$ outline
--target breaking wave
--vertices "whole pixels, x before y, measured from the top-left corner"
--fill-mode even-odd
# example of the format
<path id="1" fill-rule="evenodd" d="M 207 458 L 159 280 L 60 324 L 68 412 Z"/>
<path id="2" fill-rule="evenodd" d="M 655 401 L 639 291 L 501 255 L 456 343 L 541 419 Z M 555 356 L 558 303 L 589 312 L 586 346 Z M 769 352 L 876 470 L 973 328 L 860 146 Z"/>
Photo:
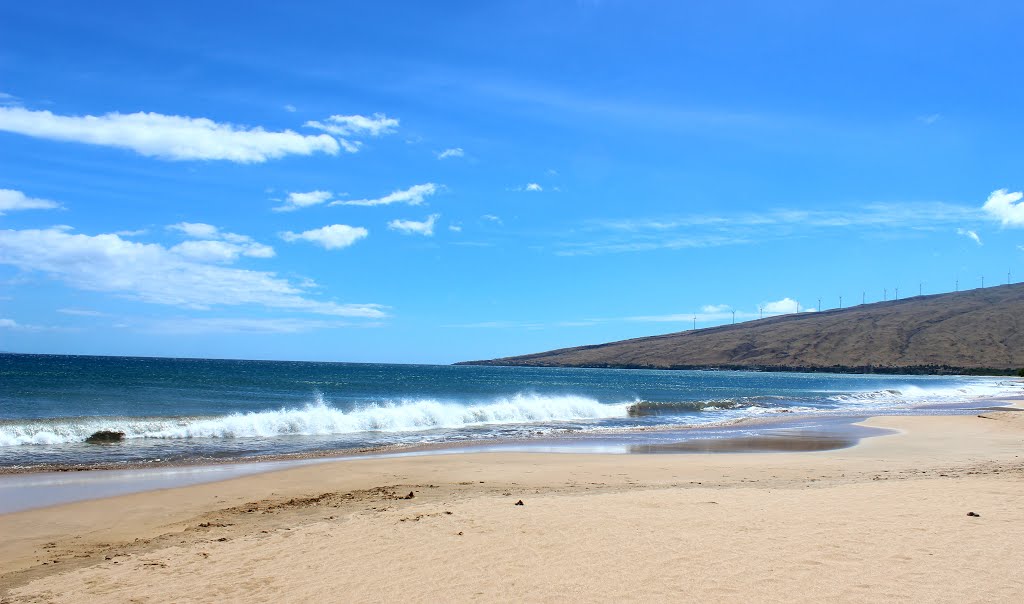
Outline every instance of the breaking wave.
<path id="1" fill-rule="evenodd" d="M 758 396 L 754 397 L 744 397 L 698 401 L 676 401 L 670 402 L 638 401 L 628 406 L 628 417 L 645 417 L 668 416 L 705 411 L 716 411 L 740 409 L 755 407 L 776 407 L 785 402 L 792 401 L 792 398 L 771 396 Z"/>
<path id="2" fill-rule="evenodd" d="M 888 389 L 837 394 L 828 397 L 828 400 L 843 405 L 866 405 L 881 404 L 914 405 L 928 403 L 960 402 L 969 399 L 1011 394 L 1020 394 L 1022 383 L 1011 381 L 980 381 L 952 387 L 930 388 L 913 385 L 903 385 Z"/>
<path id="3" fill-rule="evenodd" d="M 33 444 L 48 445 L 82 441 L 98 430 L 124 431 L 126 439 L 249 438 L 290 435 L 321 436 L 367 432 L 404 432 L 491 425 L 623 418 L 628 416 L 628 403 L 606 404 L 581 396 L 548 396 L 519 394 L 482 403 L 466 405 L 429 399 L 420 399 L 367 405 L 346 411 L 331 407 L 319 395 L 314 402 L 301 407 L 207 417 L 113 417 L 67 418 L 0 423 L 0 446 Z"/>

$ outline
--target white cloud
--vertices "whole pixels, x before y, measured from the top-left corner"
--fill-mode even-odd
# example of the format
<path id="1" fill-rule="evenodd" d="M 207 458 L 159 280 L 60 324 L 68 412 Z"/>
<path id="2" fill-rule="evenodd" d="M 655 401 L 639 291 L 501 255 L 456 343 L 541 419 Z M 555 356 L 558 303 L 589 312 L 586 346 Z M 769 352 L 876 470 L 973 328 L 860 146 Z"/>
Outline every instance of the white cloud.
<path id="1" fill-rule="evenodd" d="M 318 129 L 334 135 L 344 150 L 349 153 L 355 153 L 359 151 L 363 143 L 357 140 L 351 140 L 346 137 L 365 135 L 376 137 L 381 135 L 393 133 L 399 125 L 399 119 L 389 118 L 380 113 L 376 113 L 371 117 L 359 115 L 334 115 L 329 117 L 324 121 L 309 121 L 303 124 L 307 127 Z"/>
<path id="2" fill-rule="evenodd" d="M 801 311 L 807 309 L 802 309 L 799 305 L 797 301 L 787 297 L 777 301 L 767 302 L 761 305 L 761 308 L 766 315 L 775 314 L 787 314 Z"/>
<path id="3" fill-rule="evenodd" d="M 34 209 L 52 209 L 60 207 L 59 203 L 44 199 L 28 197 L 22 191 L 7 189 L 0 189 L 0 216 L 4 215 L 5 212 L 12 211 Z"/>
<path id="4" fill-rule="evenodd" d="M 941 114 L 937 113 L 922 115 L 917 118 L 918 120 L 926 125 L 931 125 L 937 122 L 942 118 Z"/>
<path id="5" fill-rule="evenodd" d="M 363 144 L 361 141 L 351 141 L 340 137 L 337 139 L 346 152 L 351 153 L 357 153 L 361 148 Z"/>
<path id="6" fill-rule="evenodd" d="M 539 192 L 543 191 L 543 187 L 537 183 L 529 183 L 525 186 L 524 190 L 528 192 Z"/>
<path id="7" fill-rule="evenodd" d="M 235 261 L 241 256 L 260 258 L 270 258 L 276 255 L 272 247 L 257 242 L 248 236 L 222 231 L 216 226 L 204 223 L 194 223 L 182 222 L 166 227 L 170 230 L 179 231 L 191 240 L 182 243 L 170 248 L 171 252 L 195 261 L 227 263 Z"/>
<path id="8" fill-rule="evenodd" d="M 979 246 L 983 245 L 979 235 L 976 231 L 959 228 L 956 231 L 957 234 L 967 237 L 975 242 Z"/>
<path id="9" fill-rule="evenodd" d="M 114 234 L 87 235 L 70 233 L 62 229 L 51 228 L 40 230 L 0 230 L 0 263 L 14 266 L 25 271 L 43 273 L 78 289 L 119 294 L 143 302 L 200 309 L 222 306 L 249 305 L 337 316 L 376 318 L 385 316 L 384 307 L 376 304 L 344 304 L 307 298 L 304 288 L 269 272 L 236 269 L 189 259 L 162 246 L 125 240 Z"/>
<path id="10" fill-rule="evenodd" d="M 287 231 L 280 234 L 281 238 L 289 242 L 294 242 L 302 240 L 310 242 L 329 250 L 345 248 L 368 236 L 368 230 L 362 227 L 354 227 L 342 224 L 335 224 L 316 229 L 308 230 L 301 233 L 295 233 L 291 231 Z"/>
<path id="11" fill-rule="evenodd" d="M 302 135 L 290 130 L 268 131 L 260 127 L 237 126 L 229 123 L 219 123 L 209 119 L 141 112 L 128 114 L 114 112 L 99 116 L 72 116 L 56 115 L 48 111 L 35 111 L 17 107 L 0 107 L 0 131 L 7 131 L 40 138 L 130 149 L 141 155 L 171 160 L 224 160 L 241 163 L 259 163 L 289 155 L 309 155 L 320 152 L 336 155 L 339 149 L 338 141 L 327 135 Z"/>
<path id="12" fill-rule="evenodd" d="M 464 229 L 461 225 L 453 224 L 450 225 L 449 225 L 448 229 L 453 232 L 460 232 Z"/>
<path id="13" fill-rule="evenodd" d="M 167 229 L 179 231 L 188 237 L 199 239 L 210 239 L 217 238 L 220 232 L 218 227 L 204 223 L 195 223 L 182 222 L 171 225 L 168 225 Z"/>
<path id="14" fill-rule="evenodd" d="M 481 215 L 481 219 L 486 221 L 493 222 L 500 224 L 502 223 L 502 219 L 496 215 L 490 214 Z"/>
<path id="15" fill-rule="evenodd" d="M 287 104 L 283 106 L 283 108 L 286 112 L 293 113 L 297 111 L 297 109 L 294 105 L 290 104 Z"/>
<path id="16" fill-rule="evenodd" d="M 438 214 L 432 214 L 425 220 L 420 222 L 409 220 L 393 220 L 388 223 L 388 228 L 399 231 L 405 234 L 419 234 L 425 236 L 432 236 L 434 233 L 434 227 L 436 220 L 441 216 Z"/>
<path id="17" fill-rule="evenodd" d="M 269 258 L 275 255 L 273 248 L 259 243 L 253 243 L 240 245 L 224 241 L 210 240 L 188 240 L 170 248 L 171 252 L 192 260 L 203 262 L 230 263 L 235 261 L 241 256 L 260 258 Z"/>
<path id="18" fill-rule="evenodd" d="M 459 158 L 464 157 L 464 150 L 461 148 L 449 148 L 437 154 L 438 159 L 441 160 L 449 158 Z"/>
<path id="19" fill-rule="evenodd" d="M 701 312 L 710 314 L 711 313 L 725 313 L 731 311 L 731 306 L 724 304 L 717 305 L 706 305 L 702 307 Z"/>
<path id="20" fill-rule="evenodd" d="M 116 231 L 114 234 L 124 237 L 132 237 L 144 235 L 148 233 L 148 229 L 136 229 L 134 230 L 126 230 Z"/>
<path id="21" fill-rule="evenodd" d="M 20 326 L 16 321 L 6 318 L 0 318 L 0 328 L 12 329 L 16 329 Z"/>
<path id="22" fill-rule="evenodd" d="M 1024 226 L 1024 204 L 1020 202 L 1024 196 L 1021 192 L 1010 192 L 1006 189 L 1001 189 L 992 192 L 982 207 L 984 211 L 994 218 L 1000 220 L 1003 226 Z"/>
<path id="23" fill-rule="evenodd" d="M 696 320 L 698 324 L 731 320 L 734 316 L 729 305 L 705 305 L 700 312 L 690 313 L 678 313 L 662 315 L 652 315 L 627 317 L 622 320 L 633 322 L 659 322 L 692 323 Z M 736 311 L 734 319 L 739 320 L 757 318 L 760 314 L 741 311 Z"/>
<path id="24" fill-rule="evenodd" d="M 284 201 L 283 205 L 272 208 L 273 211 L 280 212 L 293 211 L 299 209 L 321 204 L 330 200 L 333 195 L 330 191 L 315 190 L 308 192 L 289 192 L 286 199 Z"/>
<path id="25" fill-rule="evenodd" d="M 376 113 L 371 117 L 359 115 L 332 115 L 323 122 L 313 121 L 306 122 L 305 126 L 321 130 L 340 136 L 356 136 L 361 135 L 378 136 L 393 133 L 399 125 L 399 119 L 389 118 L 381 113 Z"/>
<path id="26" fill-rule="evenodd" d="M 395 203 L 404 203 L 410 205 L 419 205 L 428 197 L 433 195 L 438 191 L 439 187 L 433 183 L 424 183 L 426 184 L 415 185 L 405 190 L 397 190 L 383 197 L 374 199 L 347 200 L 343 201 L 340 200 L 331 202 L 330 205 L 370 206 L 387 205 Z"/>

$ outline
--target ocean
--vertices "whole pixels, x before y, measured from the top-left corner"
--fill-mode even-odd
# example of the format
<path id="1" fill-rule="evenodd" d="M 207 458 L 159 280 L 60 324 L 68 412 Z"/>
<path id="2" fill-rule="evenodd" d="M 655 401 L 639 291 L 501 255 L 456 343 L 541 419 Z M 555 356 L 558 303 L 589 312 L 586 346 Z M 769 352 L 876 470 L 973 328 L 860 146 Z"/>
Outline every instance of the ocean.
<path id="1" fill-rule="evenodd" d="M 825 374 L 406 365 L 0 354 L 0 468 L 129 466 L 157 462 L 183 463 L 367 449 L 515 443 L 550 447 L 576 443 L 666 444 L 689 438 L 721 438 L 754 433 L 767 422 L 783 420 L 814 426 L 833 418 L 898 413 L 937 413 L 978 404 L 974 399 L 1024 394 L 1021 379 L 976 377 Z M 124 442 L 91 445 L 84 440 L 100 429 L 125 432 Z"/>

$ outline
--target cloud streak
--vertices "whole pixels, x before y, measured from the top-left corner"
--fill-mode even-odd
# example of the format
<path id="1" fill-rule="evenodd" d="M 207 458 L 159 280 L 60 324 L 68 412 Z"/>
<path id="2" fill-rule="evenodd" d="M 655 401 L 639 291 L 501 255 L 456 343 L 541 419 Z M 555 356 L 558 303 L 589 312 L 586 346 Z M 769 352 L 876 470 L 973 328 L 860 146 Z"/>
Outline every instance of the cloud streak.
<path id="1" fill-rule="evenodd" d="M 305 241 L 312 243 L 329 250 L 341 249 L 347 247 L 368 236 L 368 230 L 362 227 L 354 227 L 342 224 L 333 224 L 316 229 L 312 229 L 299 233 L 288 231 L 281 233 L 281 238 L 288 242 Z"/>
<path id="2" fill-rule="evenodd" d="M 383 306 L 376 304 L 342 304 L 308 298 L 305 289 L 316 284 L 295 285 L 271 272 L 238 269 L 188 258 L 158 244 L 133 242 L 112 234 L 88 235 L 71 233 L 65 228 L 0 230 L 0 264 L 7 264 L 27 272 L 42 273 L 76 289 L 111 293 L 147 303 L 201 309 L 228 306 L 253 306 L 344 317 L 379 318 L 386 316 Z"/>
<path id="3" fill-rule="evenodd" d="M 191 335 L 215 333 L 281 334 L 306 333 L 319 330 L 358 327 L 376 327 L 382 324 L 378 322 L 360 322 L 298 318 L 253 318 L 218 317 L 214 318 L 176 318 L 153 321 L 141 327 L 140 331 L 168 335 Z"/>
<path id="4" fill-rule="evenodd" d="M 464 150 L 461 148 L 449 148 L 437 154 L 437 159 L 442 160 L 452 158 L 460 158 L 464 157 Z"/>
<path id="5" fill-rule="evenodd" d="M 393 220 L 388 223 L 388 229 L 395 230 L 407 234 L 417 234 L 425 236 L 432 236 L 434 233 L 434 228 L 436 221 L 440 216 L 439 214 L 432 214 L 423 221 L 402 220 L 400 219 Z"/>
<path id="6" fill-rule="evenodd" d="M 956 231 L 957 234 L 968 238 L 975 242 L 978 246 L 982 246 L 983 244 L 981 239 L 977 232 L 973 230 L 958 228 Z"/>
<path id="7" fill-rule="evenodd" d="M 289 192 L 282 204 L 271 209 L 276 212 L 288 212 L 318 205 L 325 203 L 330 200 L 333 196 L 332 192 L 319 190 L 307 192 Z"/>
<path id="8" fill-rule="evenodd" d="M 376 206 L 396 204 L 420 205 L 426 198 L 435 194 L 439 189 L 438 185 L 431 183 L 416 185 L 404 190 L 396 190 L 389 194 L 379 198 L 352 200 L 340 200 L 331 202 L 329 205 L 334 206 L 340 205 L 349 206 Z"/>
<path id="9" fill-rule="evenodd" d="M 867 204 L 859 208 L 844 210 L 802 210 L 780 209 L 761 212 L 741 212 L 733 214 L 699 214 L 675 217 L 605 220 L 596 220 L 586 223 L 580 233 L 589 234 L 584 240 L 558 242 L 555 252 L 560 255 L 590 255 L 715 247 L 754 243 L 837 229 L 872 231 L 896 230 L 902 232 L 936 230 L 960 223 L 981 220 L 985 215 L 976 208 L 938 202 L 898 204 Z"/>
<path id="10" fill-rule="evenodd" d="M 57 115 L 49 111 L 36 111 L 18 107 L 0 107 L 0 130 L 38 138 L 128 149 L 144 156 L 168 160 L 221 160 L 239 163 L 260 163 L 290 155 L 311 155 L 315 153 L 338 154 L 339 142 L 327 134 L 303 135 L 290 130 L 268 131 L 260 127 L 252 127 L 216 122 L 210 119 L 142 112 L 127 114 L 113 112 L 98 116 Z"/>
<path id="11" fill-rule="evenodd" d="M 371 117 L 359 115 L 333 115 L 322 121 L 309 121 L 303 124 L 307 127 L 317 129 L 335 135 L 338 141 L 347 153 L 355 153 L 359 151 L 363 143 L 357 140 L 352 140 L 348 137 L 365 135 L 375 137 L 395 132 L 399 124 L 399 119 L 389 118 L 381 113 L 376 113 Z"/>
<path id="12" fill-rule="evenodd" d="M 37 209 L 53 209 L 61 207 L 57 202 L 39 198 L 33 198 L 26 195 L 22 191 L 7 189 L 0 189 L 0 216 L 3 216 L 6 212 Z"/>

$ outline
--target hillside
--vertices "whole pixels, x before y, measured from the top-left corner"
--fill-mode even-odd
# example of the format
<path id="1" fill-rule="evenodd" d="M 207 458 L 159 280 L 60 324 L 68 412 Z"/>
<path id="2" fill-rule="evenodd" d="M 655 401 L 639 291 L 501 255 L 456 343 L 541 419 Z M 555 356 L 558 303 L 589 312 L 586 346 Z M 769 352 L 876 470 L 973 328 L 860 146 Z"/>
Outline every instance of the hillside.
<path id="1" fill-rule="evenodd" d="M 689 369 L 699 368 L 920 373 L 1015 373 L 1024 366 L 1024 283 L 952 293 L 922 296 L 813 313 L 787 315 L 722 326 L 484 361 L 473 361 L 462 364 L 493 365 Z"/>

